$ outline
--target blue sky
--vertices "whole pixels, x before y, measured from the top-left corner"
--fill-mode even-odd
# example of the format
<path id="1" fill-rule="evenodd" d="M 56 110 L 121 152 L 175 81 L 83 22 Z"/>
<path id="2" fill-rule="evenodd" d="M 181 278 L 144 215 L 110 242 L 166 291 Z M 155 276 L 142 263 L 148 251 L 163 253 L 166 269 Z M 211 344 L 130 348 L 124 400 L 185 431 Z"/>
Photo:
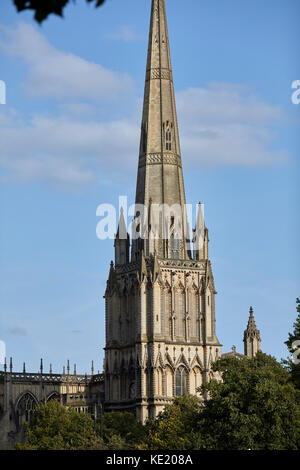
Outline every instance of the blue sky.
<path id="1" fill-rule="evenodd" d="M 113 241 L 99 241 L 96 236 L 96 207 L 102 203 L 117 203 L 119 195 L 128 195 L 130 202 L 134 201 L 150 9 L 150 0 L 108 0 L 104 6 L 96 10 L 82 0 L 66 7 L 64 19 L 52 16 L 40 26 L 34 23 L 31 12 L 17 14 L 11 2 L 0 2 L 0 79 L 5 81 L 7 89 L 7 105 L 0 105 L 0 338 L 6 342 L 7 356 L 13 356 L 15 368 L 20 369 L 25 360 L 28 370 L 37 370 L 42 356 L 47 370 L 50 362 L 58 373 L 68 358 L 83 373 L 89 370 L 91 359 L 95 361 L 97 369 L 102 369 L 104 338 L 104 307 L 103 298 L 110 261 L 113 257 Z M 295 298 L 300 295 L 299 230 L 299 140 L 300 105 L 291 104 L 292 82 L 300 78 L 299 49 L 299 22 L 300 6 L 298 0 L 200 0 L 166 0 L 187 201 L 193 204 L 204 201 L 206 222 L 210 232 L 210 252 L 217 291 L 216 304 L 217 332 L 225 353 L 234 345 L 242 352 L 242 335 L 247 323 L 249 306 L 253 304 L 256 321 L 262 336 L 262 349 L 280 359 L 287 355 L 284 343 L 296 317 Z"/>

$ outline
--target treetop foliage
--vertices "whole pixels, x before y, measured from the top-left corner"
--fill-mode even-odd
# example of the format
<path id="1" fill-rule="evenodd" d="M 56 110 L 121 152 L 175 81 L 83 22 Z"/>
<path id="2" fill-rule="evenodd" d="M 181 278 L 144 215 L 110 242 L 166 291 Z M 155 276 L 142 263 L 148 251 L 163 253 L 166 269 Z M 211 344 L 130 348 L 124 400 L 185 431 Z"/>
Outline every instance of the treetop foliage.
<path id="1" fill-rule="evenodd" d="M 300 363 L 296 363 L 294 359 L 300 359 L 300 352 L 298 355 L 294 353 L 299 349 L 300 350 L 300 345 L 295 346 L 295 342 L 300 341 L 300 300 L 298 297 L 296 300 L 297 307 L 296 308 L 298 314 L 295 321 L 293 325 L 293 332 L 289 334 L 288 340 L 285 342 L 292 357 L 287 360 L 283 361 L 287 368 L 290 373 L 290 377 L 296 388 L 300 393 Z"/>
<path id="2" fill-rule="evenodd" d="M 26 434 L 27 442 L 24 444 L 16 444 L 16 450 L 81 450 L 93 448 L 93 447 L 104 448 L 103 443 L 99 438 L 97 439 L 94 434 L 94 423 L 90 416 L 86 414 L 78 413 L 72 409 L 67 409 L 61 406 L 55 399 L 45 404 L 38 405 L 29 424 L 26 425 Z"/>
<path id="3" fill-rule="evenodd" d="M 296 449 L 300 447 L 300 412 L 297 392 L 290 380 L 289 373 L 274 358 L 259 351 L 256 356 L 250 359 L 246 358 L 238 359 L 233 357 L 221 359 L 215 363 L 214 369 L 222 373 L 223 381 L 218 383 L 214 380 L 207 384 L 203 384 L 200 391 L 210 399 L 205 400 L 202 411 L 199 415 L 198 428 L 202 440 L 201 445 L 204 449 L 229 450 L 271 450 Z"/>
<path id="4" fill-rule="evenodd" d="M 144 425 L 136 421 L 134 414 L 117 412 L 103 413 L 103 438 L 100 438 L 100 423 L 95 427 L 91 417 L 63 407 L 56 401 L 38 405 L 30 422 L 26 427 L 26 444 L 16 444 L 16 449 L 61 450 L 89 449 L 104 450 L 126 450 L 130 449 L 149 450 L 300 450 L 300 380 L 299 365 L 288 360 L 282 365 L 273 357 L 259 351 L 254 358 L 228 356 L 219 359 L 213 366 L 214 371 L 219 372 L 221 380 L 212 380 L 198 388 L 199 396 L 184 395 L 173 400 L 172 404 L 166 406 L 156 419 L 151 419 Z M 297 310 L 298 314 L 293 331 L 286 342 L 290 352 L 294 349 L 292 345 L 294 341 L 300 339 L 300 302 L 297 298 Z"/>
<path id="5" fill-rule="evenodd" d="M 105 442 L 110 443 L 117 436 L 125 442 L 128 449 L 133 448 L 144 439 L 146 432 L 145 427 L 139 422 L 138 422 L 133 414 L 128 412 L 111 412 L 109 413 L 104 413 L 103 422 L 103 436 Z M 97 429 L 100 431 L 100 428 Z"/>
<path id="6" fill-rule="evenodd" d="M 38 23 L 42 23 L 50 14 L 54 14 L 58 15 L 62 17 L 64 8 L 70 3 L 70 0 L 13 0 L 14 3 L 19 13 L 20 12 L 26 10 L 34 10 L 34 18 Z M 96 8 L 102 5 L 106 0 L 85 0 L 89 3 L 94 3 Z M 75 3 L 75 0 L 72 1 Z"/>

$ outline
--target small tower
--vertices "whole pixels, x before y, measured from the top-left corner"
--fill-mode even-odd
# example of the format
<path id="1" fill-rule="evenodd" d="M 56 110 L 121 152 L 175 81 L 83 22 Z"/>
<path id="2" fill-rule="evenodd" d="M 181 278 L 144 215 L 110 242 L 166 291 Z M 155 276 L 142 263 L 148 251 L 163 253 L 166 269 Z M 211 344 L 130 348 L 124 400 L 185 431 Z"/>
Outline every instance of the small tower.
<path id="1" fill-rule="evenodd" d="M 130 245 L 129 234 L 127 233 L 125 221 L 124 217 L 123 208 L 121 208 L 118 230 L 115 239 L 114 248 L 115 246 L 115 265 L 123 265 L 129 263 L 129 249 Z"/>
<path id="2" fill-rule="evenodd" d="M 260 331 L 257 329 L 253 313 L 253 309 L 251 305 L 249 312 L 250 313 L 247 328 L 244 332 L 244 355 L 250 358 L 254 357 L 259 349 L 260 351 L 261 342 Z"/>

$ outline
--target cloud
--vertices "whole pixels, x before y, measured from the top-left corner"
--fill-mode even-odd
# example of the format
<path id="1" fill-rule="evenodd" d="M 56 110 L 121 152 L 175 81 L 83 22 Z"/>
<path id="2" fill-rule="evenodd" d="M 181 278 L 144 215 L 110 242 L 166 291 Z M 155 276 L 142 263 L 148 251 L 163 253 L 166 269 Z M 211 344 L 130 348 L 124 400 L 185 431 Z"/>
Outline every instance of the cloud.
<path id="1" fill-rule="evenodd" d="M 1 143 L 0 163 L 6 170 L 2 178 L 10 176 L 24 181 L 41 180 L 63 184 L 82 185 L 91 183 L 101 174 L 109 175 L 115 178 L 118 173 L 132 174 L 136 168 L 138 155 L 139 125 L 137 116 L 133 117 L 113 120 L 106 122 L 98 118 L 92 105 L 87 106 L 75 103 L 63 109 L 58 116 L 44 116 L 39 114 L 32 117 L 28 123 L 23 122 L 17 112 L 6 107 L 4 116 L 0 117 L 0 139 Z M 253 96 L 244 87 L 222 84 L 215 84 L 204 88 L 192 89 L 181 92 L 177 95 L 178 110 L 182 148 L 182 156 L 185 168 L 192 167 L 195 171 L 204 167 L 242 166 L 253 167 L 288 163 L 289 157 L 286 152 L 275 149 L 276 137 L 275 128 L 283 119 L 279 109 Z"/>
<path id="2" fill-rule="evenodd" d="M 81 121 L 69 116 L 48 117 L 37 115 L 28 124 L 18 125 L 12 122 L 8 125 L 0 127 L 0 139 L 2 143 L 0 153 L 0 165 L 7 170 L 9 176 L 24 181 L 43 180 L 63 184 L 90 184 L 99 173 L 124 171 L 124 167 L 133 168 L 137 160 L 137 145 L 139 129 L 135 122 L 128 119 L 108 122 L 100 122 L 88 120 Z"/>
<path id="3" fill-rule="evenodd" d="M 53 98 L 59 100 L 85 99 L 97 101 L 117 98 L 119 94 L 133 92 L 133 82 L 127 74 L 123 74 L 106 69 L 102 65 L 93 63 L 75 55 L 61 51 L 50 45 L 46 38 L 31 25 L 21 22 L 16 28 L 0 27 L 0 50 L 12 57 L 20 58 L 28 65 L 28 74 L 24 84 L 24 89 L 29 95 L 39 98 Z"/>
<path id="4" fill-rule="evenodd" d="M 41 181 L 64 185 L 88 185 L 102 177 L 116 178 L 118 174 L 133 174 L 136 170 L 139 145 L 139 135 L 142 100 L 135 95 L 131 78 L 57 49 L 52 46 L 44 36 L 33 27 L 25 23 L 21 23 L 15 28 L 0 27 L 0 49 L 10 56 L 19 58 L 26 64 L 27 74 L 24 85 L 26 92 L 37 98 L 54 98 L 57 107 L 47 114 L 40 113 L 25 115 L 7 105 L 0 108 L 0 150 L 1 180 Z M 226 83 L 213 83 L 201 88 L 193 88 L 179 92 L 176 97 L 184 167 L 196 171 L 206 167 L 242 166 L 253 167 L 286 163 L 290 158 L 284 150 L 279 150 L 276 136 L 277 126 L 283 122 L 281 110 L 253 94 L 246 86 Z M 133 40 L 130 30 L 125 28 L 116 36 Z"/>
<path id="5" fill-rule="evenodd" d="M 8 331 L 13 335 L 20 336 L 27 336 L 27 331 L 22 327 L 16 327 L 18 326 L 12 328 Z"/>
<path id="6" fill-rule="evenodd" d="M 183 161 L 188 165 L 195 165 L 203 167 L 214 167 L 234 165 L 243 166 L 256 166 L 280 164 L 287 162 L 289 158 L 285 151 L 273 149 L 276 135 L 275 131 L 276 127 L 283 119 L 280 109 L 265 102 L 249 92 L 246 86 L 218 83 L 214 83 L 205 88 L 189 89 L 178 94 L 177 101 L 182 147 Z"/>
<path id="7" fill-rule="evenodd" d="M 118 31 L 111 33 L 106 34 L 106 38 L 115 40 L 119 40 L 128 43 L 137 41 L 140 38 L 130 27 L 126 26 L 122 26 Z"/>

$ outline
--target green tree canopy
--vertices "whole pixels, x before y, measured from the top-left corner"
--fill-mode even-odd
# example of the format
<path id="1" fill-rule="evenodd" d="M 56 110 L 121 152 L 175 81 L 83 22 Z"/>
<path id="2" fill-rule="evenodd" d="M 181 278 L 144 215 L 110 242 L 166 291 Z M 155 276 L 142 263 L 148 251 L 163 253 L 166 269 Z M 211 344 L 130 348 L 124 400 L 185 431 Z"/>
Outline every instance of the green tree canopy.
<path id="1" fill-rule="evenodd" d="M 295 323 L 293 325 L 294 329 L 292 333 L 289 333 L 289 338 L 285 343 L 287 346 L 289 351 L 292 356 L 289 360 L 284 362 L 288 367 L 288 369 L 291 375 L 291 379 L 296 387 L 300 392 L 300 345 L 298 341 L 300 342 L 300 300 L 298 297 L 296 300 L 297 307 L 296 309 L 298 313 Z M 299 352 L 299 354 L 296 353 Z"/>
<path id="2" fill-rule="evenodd" d="M 200 401 L 198 397 L 189 395 L 184 395 L 181 397 L 176 397 L 172 405 L 167 405 L 162 413 L 154 420 L 149 420 L 146 426 L 147 436 L 143 444 L 138 448 L 145 450 L 189 450 L 197 448 L 197 444 L 199 437 L 195 430 L 196 420 L 200 410 Z"/>
<path id="3" fill-rule="evenodd" d="M 97 434 L 95 437 L 94 422 L 89 414 L 77 413 L 74 409 L 62 407 L 57 401 L 51 401 L 45 404 L 43 403 L 37 406 L 30 423 L 26 423 L 26 443 L 20 443 L 16 444 L 16 450 L 123 450 L 136 448 L 137 444 L 142 441 L 145 435 L 144 426 L 136 420 L 132 414 L 128 413 L 105 413 L 103 421 L 103 430 L 104 440 L 100 438 L 100 425 L 97 426 Z"/>
<path id="4" fill-rule="evenodd" d="M 94 423 L 90 416 L 86 414 L 78 413 L 72 409 L 67 409 L 61 406 L 57 401 L 53 400 L 45 404 L 39 404 L 36 409 L 30 422 L 26 427 L 26 444 L 16 444 L 16 450 L 86 450 L 95 448 L 100 450 L 106 448 L 102 440 L 94 436 Z"/>
<path id="5" fill-rule="evenodd" d="M 63 11 L 66 5 L 70 3 L 70 0 L 13 0 L 18 12 L 26 10 L 34 10 L 34 18 L 38 23 L 42 23 L 50 14 L 55 14 L 63 17 Z M 96 8 L 103 4 L 106 0 L 85 0 L 90 3 L 93 2 Z"/>
<path id="6" fill-rule="evenodd" d="M 134 448 L 144 439 L 145 435 L 145 429 L 142 423 L 138 422 L 135 417 L 132 413 L 124 412 L 111 412 L 109 413 L 104 413 L 103 420 L 103 434 L 104 440 L 109 446 L 116 442 L 117 435 L 123 442 L 123 448 Z"/>
<path id="7" fill-rule="evenodd" d="M 203 409 L 198 417 L 197 429 L 201 436 L 201 444 L 199 448 L 219 450 L 275 450 L 300 449 L 300 424 L 299 405 L 297 401 L 297 391 L 289 379 L 289 374 L 274 358 L 259 351 L 256 356 L 250 359 L 246 358 L 239 359 L 234 357 L 220 359 L 214 364 L 214 369 L 222 374 L 223 382 L 213 380 L 201 387 L 202 393 L 210 398 L 204 401 Z"/>
<path id="8" fill-rule="evenodd" d="M 184 396 L 175 399 L 173 404 L 166 407 L 164 411 L 154 420 L 149 421 L 146 426 L 147 436 L 140 448 L 150 450 L 249 450 L 269 450 L 300 449 L 300 412 L 296 389 L 290 380 L 288 371 L 272 357 L 260 352 L 253 359 L 232 357 L 222 358 L 215 363 L 214 370 L 220 372 L 223 378 L 222 382 L 214 380 L 201 386 L 202 400 L 194 396 Z"/>

